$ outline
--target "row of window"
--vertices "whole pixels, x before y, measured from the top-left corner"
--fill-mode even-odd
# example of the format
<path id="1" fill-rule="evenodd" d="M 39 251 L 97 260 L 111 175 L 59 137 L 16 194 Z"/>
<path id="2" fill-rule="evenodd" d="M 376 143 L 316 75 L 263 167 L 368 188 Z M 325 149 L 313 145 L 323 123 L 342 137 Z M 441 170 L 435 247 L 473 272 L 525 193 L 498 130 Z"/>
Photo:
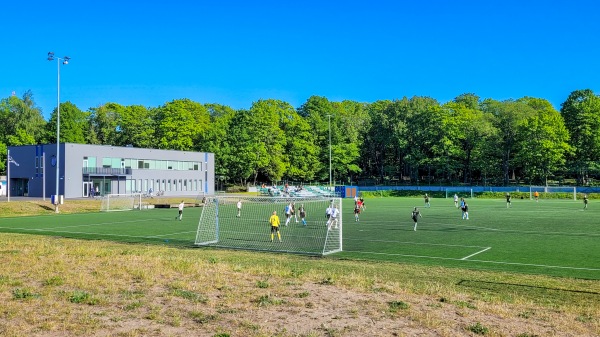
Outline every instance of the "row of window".
<path id="1" fill-rule="evenodd" d="M 202 171 L 202 163 L 200 162 L 169 160 L 154 160 L 142 159 L 118 158 L 104 157 L 102 160 L 102 168 L 129 168 L 138 169 L 161 170 L 189 170 Z M 96 157 L 83 157 L 83 167 L 92 168 L 98 167 Z"/>
<path id="2" fill-rule="evenodd" d="M 162 170 L 189 170 L 202 171 L 202 162 L 179 161 L 171 160 L 148 160 L 125 158 L 114 158 L 106 157 L 102 159 L 102 168 L 130 168 L 139 169 Z M 83 157 L 83 168 L 94 168 L 98 167 L 96 157 Z M 35 159 L 35 163 L 36 173 L 41 173 L 43 166 L 43 162 L 42 157 L 36 156 Z"/>
<path id="3" fill-rule="evenodd" d="M 133 193 L 137 192 L 148 193 L 156 193 L 160 191 L 202 191 L 202 180 L 196 179 L 126 179 L 126 193 Z"/>

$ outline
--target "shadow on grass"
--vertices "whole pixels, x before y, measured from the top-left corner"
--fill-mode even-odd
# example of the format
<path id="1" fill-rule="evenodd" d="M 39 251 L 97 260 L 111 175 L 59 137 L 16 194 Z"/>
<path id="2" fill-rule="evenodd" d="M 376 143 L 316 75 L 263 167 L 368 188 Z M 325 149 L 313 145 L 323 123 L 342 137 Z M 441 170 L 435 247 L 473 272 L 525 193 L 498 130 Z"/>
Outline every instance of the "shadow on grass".
<path id="1" fill-rule="evenodd" d="M 54 211 L 55 210 L 54 207 L 46 206 L 48 205 L 39 204 L 38 206 L 43 209 L 46 210 L 50 211 Z"/>
<path id="2" fill-rule="evenodd" d="M 565 292 L 580 293 L 587 294 L 600 295 L 600 293 L 598 292 L 582 290 L 576 290 L 557 288 L 553 288 L 540 286 L 520 284 L 513 283 L 497 282 L 488 281 L 472 280 L 462 280 L 457 283 L 457 285 L 468 287 L 489 290 L 495 290 L 499 287 L 505 288 L 517 288 L 526 289 L 529 291 L 533 290 L 546 291 L 556 291 Z"/>
<path id="3" fill-rule="evenodd" d="M 461 280 L 456 285 L 466 287 L 476 292 L 485 297 L 491 293 L 507 301 L 514 301 L 515 297 L 521 297 L 540 304 L 553 306 L 568 303 L 574 303 L 583 308 L 588 307 L 592 308 L 600 306 L 600 292 L 583 290 L 541 286 L 522 284 L 499 282 L 471 280 Z"/>

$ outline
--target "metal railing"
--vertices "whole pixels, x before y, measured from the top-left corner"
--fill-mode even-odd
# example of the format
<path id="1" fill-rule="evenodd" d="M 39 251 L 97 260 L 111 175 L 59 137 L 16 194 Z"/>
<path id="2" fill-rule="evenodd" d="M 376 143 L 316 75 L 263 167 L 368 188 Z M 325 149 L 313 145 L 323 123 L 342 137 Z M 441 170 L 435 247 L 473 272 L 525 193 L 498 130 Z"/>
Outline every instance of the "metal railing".
<path id="1" fill-rule="evenodd" d="M 94 167 L 84 167 L 81 172 L 85 175 L 131 175 L 132 173 L 132 169 L 130 168 L 114 168 Z"/>

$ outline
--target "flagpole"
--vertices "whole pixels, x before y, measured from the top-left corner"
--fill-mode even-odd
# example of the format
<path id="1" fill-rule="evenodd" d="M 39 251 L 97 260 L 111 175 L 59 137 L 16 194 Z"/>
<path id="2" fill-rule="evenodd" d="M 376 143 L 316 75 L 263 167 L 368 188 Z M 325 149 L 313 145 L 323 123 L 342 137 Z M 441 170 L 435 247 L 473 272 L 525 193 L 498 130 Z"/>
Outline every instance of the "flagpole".
<path id="1" fill-rule="evenodd" d="M 10 150 L 7 150 L 7 202 L 10 202 L 10 157 Z"/>

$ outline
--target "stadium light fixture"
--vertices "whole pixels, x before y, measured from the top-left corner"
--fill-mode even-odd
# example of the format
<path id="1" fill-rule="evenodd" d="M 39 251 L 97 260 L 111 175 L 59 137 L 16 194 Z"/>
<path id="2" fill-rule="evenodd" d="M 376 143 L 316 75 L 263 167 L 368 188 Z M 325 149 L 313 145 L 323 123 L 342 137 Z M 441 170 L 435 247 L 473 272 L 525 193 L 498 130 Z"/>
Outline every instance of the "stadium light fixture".
<path id="1" fill-rule="evenodd" d="M 57 60 L 57 124 L 56 147 L 56 182 L 55 207 L 55 213 L 59 213 L 59 195 L 60 173 L 60 113 L 60 70 L 61 60 L 63 65 L 67 65 L 70 61 L 70 57 L 66 56 L 62 57 L 55 57 L 53 52 L 48 52 L 48 61 L 52 61 Z"/>

